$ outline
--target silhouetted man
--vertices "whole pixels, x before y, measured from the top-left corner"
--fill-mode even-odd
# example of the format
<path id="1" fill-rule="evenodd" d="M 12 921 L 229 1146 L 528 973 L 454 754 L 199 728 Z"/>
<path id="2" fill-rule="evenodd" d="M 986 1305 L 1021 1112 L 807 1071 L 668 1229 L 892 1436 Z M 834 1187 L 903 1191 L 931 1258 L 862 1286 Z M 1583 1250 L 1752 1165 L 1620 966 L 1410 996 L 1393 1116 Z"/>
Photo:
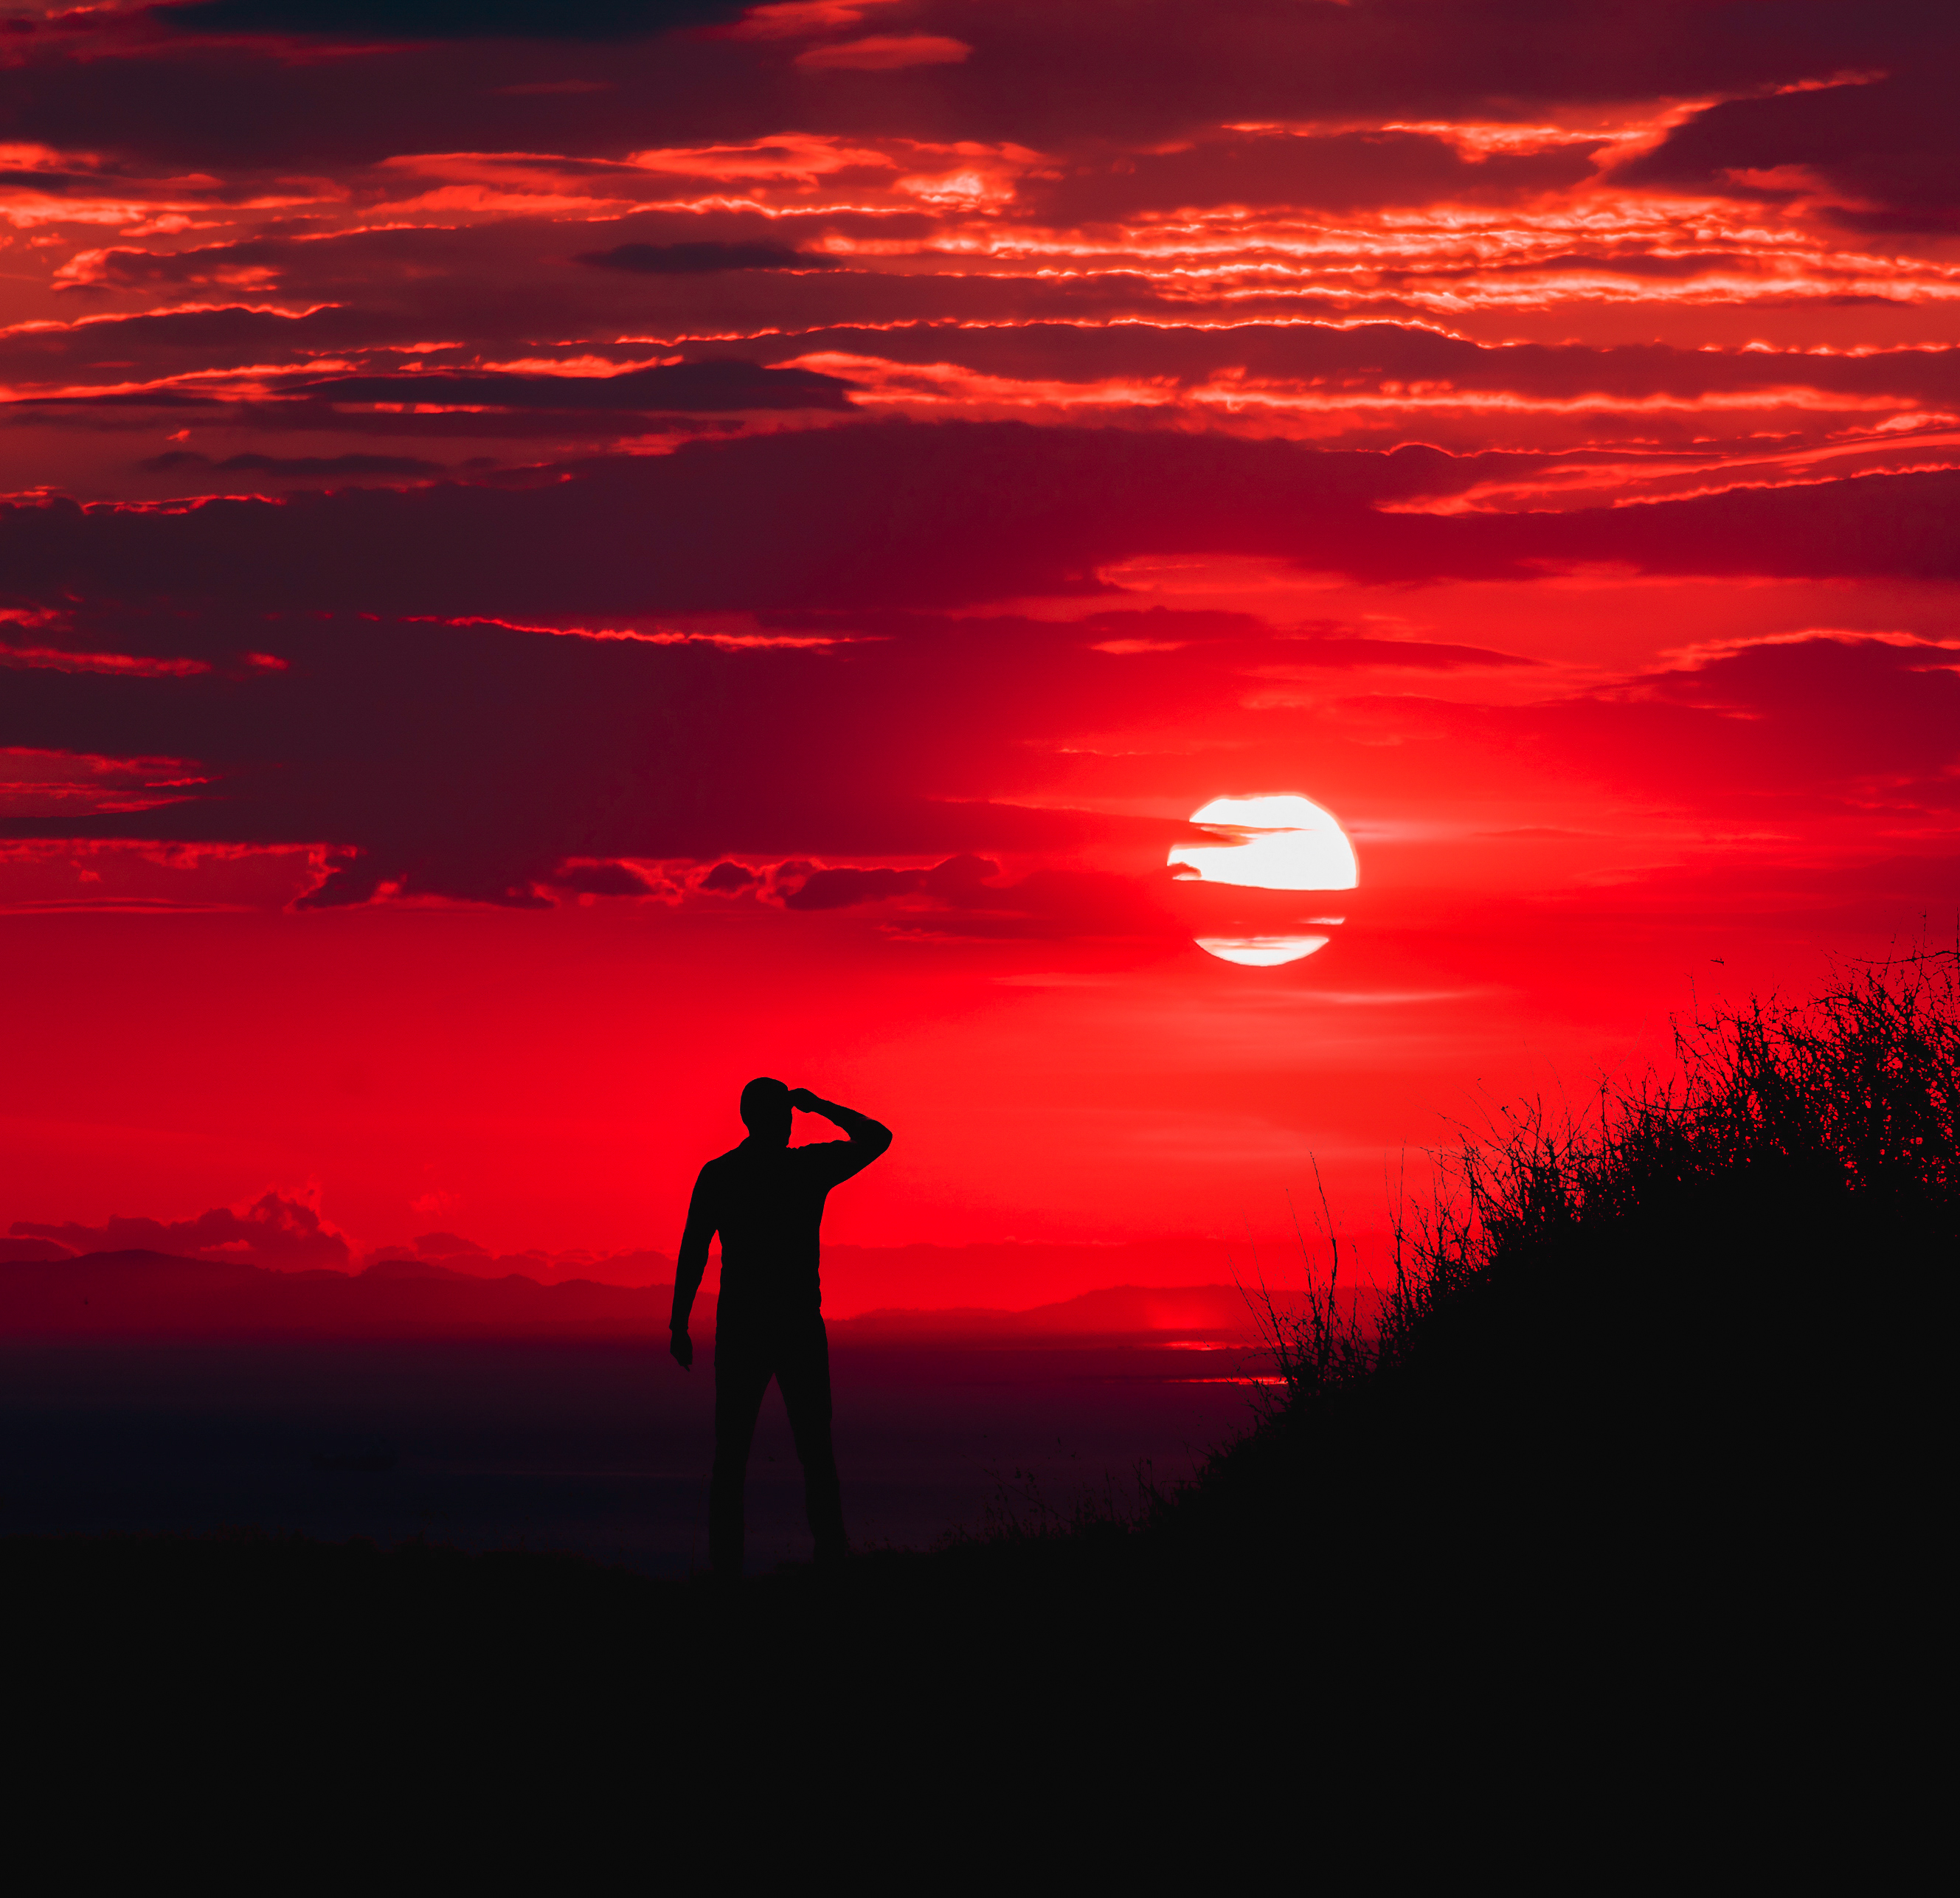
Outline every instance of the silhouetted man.
<path id="1" fill-rule="evenodd" d="M 745 1473 L 761 1405 L 772 1378 L 781 1389 L 805 1480 L 807 1514 L 819 1562 L 836 1561 L 848 1554 L 832 1437 L 832 1399 L 827 1337 L 820 1310 L 819 1227 L 829 1190 L 866 1168 L 890 1146 L 892 1132 L 868 1117 L 764 1077 L 744 1087 L 740 1110 L 749 1134 L 740 1145 L 702 1167 L 693 1192 L 678 1263 L 671 1325 L 671 1353 L 685 1369 L 693 1360 L 687 1320 L 705 1270 L 711 1237 L 721 1234 L 721 1267 L 715 1343 L 715 1445 L 710 1491 L 710 1563 L 718 1575 L 739 1576 L 743 1556 Z M 822 1115 L 845 1130 L 847 1140 L 789 1148 L 792 1108 Z"/>

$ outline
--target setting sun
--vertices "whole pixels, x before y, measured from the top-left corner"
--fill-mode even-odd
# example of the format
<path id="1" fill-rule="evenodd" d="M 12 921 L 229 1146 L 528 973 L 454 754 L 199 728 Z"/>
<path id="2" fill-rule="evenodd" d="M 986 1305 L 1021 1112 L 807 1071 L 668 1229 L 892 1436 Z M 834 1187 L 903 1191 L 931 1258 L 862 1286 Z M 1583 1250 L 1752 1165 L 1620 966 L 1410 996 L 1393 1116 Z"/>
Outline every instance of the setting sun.
<path id="1" fill-rule="evenodd" d="M 1301 796 L 1289 794 L 1214 798 L 1193 814 L 1191 821 L 1219 838 L 1217 844 L 1174 845 L 1166 859 L 1177 881 L 1274 892 L 1330 892 L 1353 889 L 1358 885 L 1358 867 L 1351 844 L 1330 813 Z M 1328 945 L 1328 936 L 1295 929 L 1196 934 L 1193 939 L 1209 955 L 1243 966 L 1274 968 L 1301 960 Z M 1316 916 L 1293 920 L 1331 926 L 1343 919 Z"/>
<path id="2" fill-rule="evenodd" d="M 1242 887 L 1301 891 L 1348 890 L 1358 885 L 1358 867 L 1351 844 L 1330 813 L 1300 796 L 1217 797 L 1192 814 L 1192 822 L 1217 834 L 1223 841 L 1215 844 L 1173 846 L 1166 860 L 1185 877 Z"/>

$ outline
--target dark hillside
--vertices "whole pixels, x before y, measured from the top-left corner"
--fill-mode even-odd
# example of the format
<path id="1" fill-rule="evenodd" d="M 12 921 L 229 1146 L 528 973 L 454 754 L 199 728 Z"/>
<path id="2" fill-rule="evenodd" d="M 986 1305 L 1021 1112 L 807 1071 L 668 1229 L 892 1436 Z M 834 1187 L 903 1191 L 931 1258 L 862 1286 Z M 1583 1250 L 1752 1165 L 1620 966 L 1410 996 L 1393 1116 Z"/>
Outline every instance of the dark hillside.
<path id="1" fill-rule="evenodd" d="M 1280 1413 L 1223 1458 L 1175 1518 L 1290 1541 L 1316 1538 L 1327 1483 L 1388 1481 L 1394 1496 L 1424 1496 L 1426 1512 L 1520 1536 L 1568 1537 L 1583 1524 L 1664 1547 L 1708 1535 L 1742 1552 L 1758 1528 L 1824 1524 L 1898 1461 L 1895 1439 L 1878 1470 L 1857 1461 L 1883 1422 L 1923 1400 L 1911 1327 L 1960 1258 L 1960 1021 L 1951 955 L 1863 972 L 1806 1006 L 1760 1007 L 1685 1031 L 1676 1083 L 1602 1095 L 1589 1127 L 1555 1126 L 1539 1114 L 1511 1111 L 1495 1135 L 1468 1143 L 1449 1169 L 1453 1191 L 1401 1230 L 1401 1277 L 1376 1340 L 1321 1312 L 1280 1326 L 1292 1388 Z M 1250 1493 L 1273 1482 L 1293 1493 L 1293 1507 L 1252 1508 Z"/>

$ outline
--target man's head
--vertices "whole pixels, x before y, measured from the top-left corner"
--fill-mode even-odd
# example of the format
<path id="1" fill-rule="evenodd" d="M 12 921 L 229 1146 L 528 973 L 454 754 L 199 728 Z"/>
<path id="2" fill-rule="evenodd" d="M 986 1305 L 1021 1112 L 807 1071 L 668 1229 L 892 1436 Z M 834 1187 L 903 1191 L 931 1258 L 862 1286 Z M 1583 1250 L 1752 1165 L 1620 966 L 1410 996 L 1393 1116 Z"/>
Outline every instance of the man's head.
<path id="1" fill-rule="evenodd" d="M 787 1146 L 791 1127 L 791 1109 L 788 1086 L 777 1079 L 760 1076 L 745 1086 L 740 1098 L 740 1114 L 752 1140 L 762 1145 Z"/>

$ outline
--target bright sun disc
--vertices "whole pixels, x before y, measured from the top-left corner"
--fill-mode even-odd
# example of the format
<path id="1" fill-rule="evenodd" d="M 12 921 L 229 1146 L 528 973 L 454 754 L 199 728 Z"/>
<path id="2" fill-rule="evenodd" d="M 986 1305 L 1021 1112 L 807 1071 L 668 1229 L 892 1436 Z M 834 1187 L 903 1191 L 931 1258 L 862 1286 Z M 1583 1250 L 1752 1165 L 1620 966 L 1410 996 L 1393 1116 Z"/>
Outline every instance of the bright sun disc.
<path id="1" fill-rule="evenodd" d="M 1326 946 L 1330 939 L 1324 935 L 1233 937 L 1202 936 L 1194 939 L 1198 946 L 1218 959 L 1247 966 L 1271 967 L 1301 959 Z"/>
<path id="2" fill-rule="evenodd" d="M 1222 838 L 1217 844 L 1176 845 L 1166 860 L 1188 878 L 1240 886 L 1277 889 L 1338 890 L 1357 887 L 1359 871 L 1352 846 L 1330 812 L 1297 795 L 1214 799 L 1192 815 L 1192 821 Z"/>
<path id="3" fill-rule="evenodd" d="M 1354 889 L 1358 884 L 1358 866 L 1351 844 L 1331 814 L 1299 795 L 1214 798 L 1192 815 L 1192 822 L 1211 832 L 1218 842 L 1172 847 L 1166 861 L 1179 881 L 1278 891 L 1334 891 Z M 1197 936 L 1196 945 L 1216 958 L 1246 966 L 1274 967 L 1302 959 L 1327 946 L 1325 934 L 1290 933 Z M 1338 920 L 1316 917 L 1300 920 L 1317 923 Z"/>

